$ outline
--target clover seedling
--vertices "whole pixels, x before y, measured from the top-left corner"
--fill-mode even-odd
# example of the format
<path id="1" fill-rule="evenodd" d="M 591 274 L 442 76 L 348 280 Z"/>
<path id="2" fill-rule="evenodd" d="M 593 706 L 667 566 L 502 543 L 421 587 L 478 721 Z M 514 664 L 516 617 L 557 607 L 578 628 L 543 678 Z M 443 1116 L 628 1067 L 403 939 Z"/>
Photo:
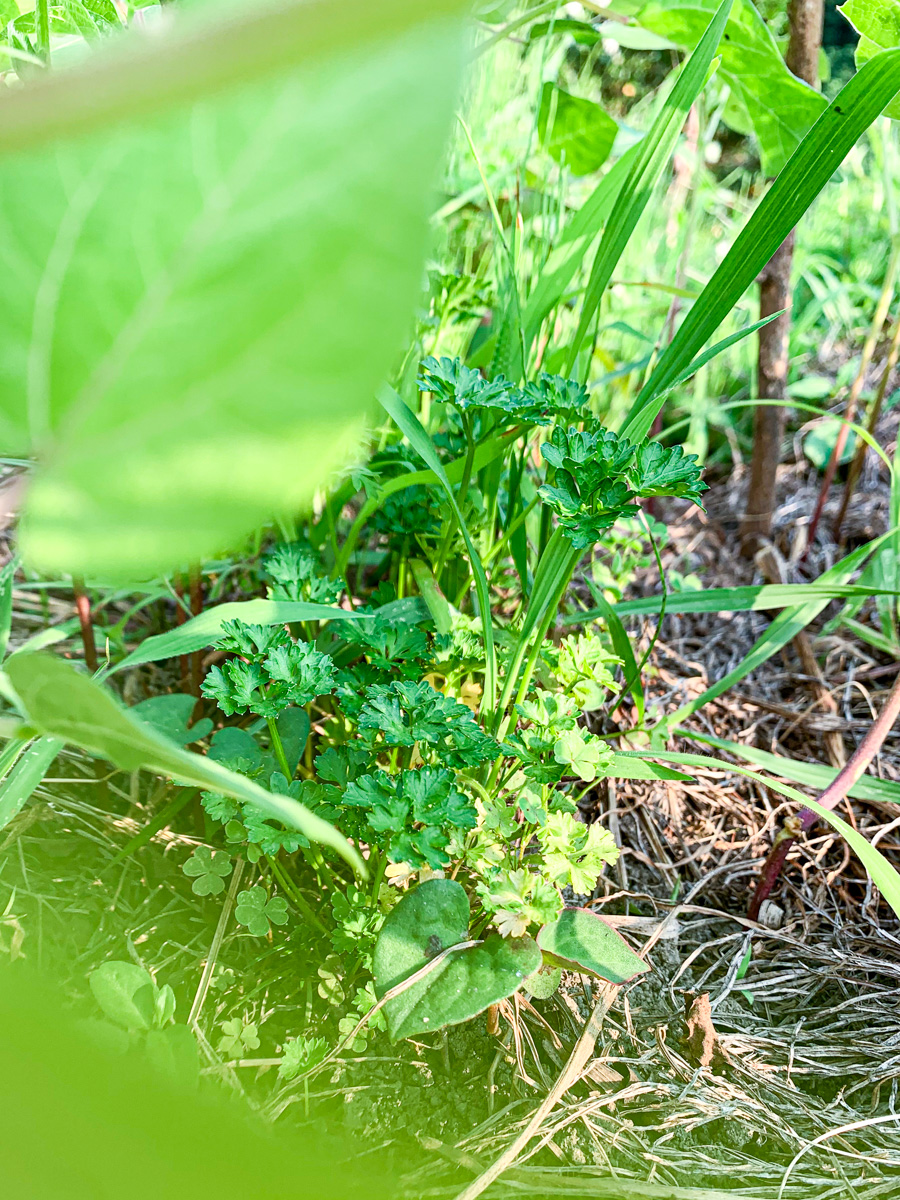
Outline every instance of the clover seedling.
<path id="1" fill-rule="evenodd" d="M 225 887 L 224 880 L 232 871 L 231 858 L 223 851 L 213 851 L 207 846 L 198 846 L 182 867 L 183 872 L 192 879 L 192 891 L 199 896 L 216 895 L 222 893 Z"/>
<path id="2" fill-rule="evenodd" d="M 250 934 L 257 937 L 267 936 L 270 931 L 270 923 L 280 926 L 286 924 L 288 917 L 288 909 L 286 901 L 278 896 L 268 900 L 264 887 L 256 886 L 238 893 L 235 911 L 235 916 L 238 923 L 245 926 Z"/>

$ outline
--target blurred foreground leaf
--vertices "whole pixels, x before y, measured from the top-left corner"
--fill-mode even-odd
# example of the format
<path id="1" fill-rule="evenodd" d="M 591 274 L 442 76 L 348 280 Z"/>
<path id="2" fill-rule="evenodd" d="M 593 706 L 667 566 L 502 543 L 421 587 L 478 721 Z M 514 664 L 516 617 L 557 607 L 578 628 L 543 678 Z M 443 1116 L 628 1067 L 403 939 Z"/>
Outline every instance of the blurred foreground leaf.
<path id="1" fill-rule="evenodd" d="M 0 99 L 3 186 L 0 195 L 0 324 L 0 439 L 7 454 L 37 454 L 40 464 L 26 501 L 20 537 L 25 559 L 40 571 L 147 577 L 228 547 L 274 514 L 295 512 L 344 460 L 360 435 L 371 397 L 399 345 L 416 296 L 425 244 L 427 202 L 449 120 L 461 54 L 456 1 L 387 0 L 377 6 L 290 1 L 272 5 L 201 5 L 163 34 L 118 37 L 82 67 L 56 73 Z"/>

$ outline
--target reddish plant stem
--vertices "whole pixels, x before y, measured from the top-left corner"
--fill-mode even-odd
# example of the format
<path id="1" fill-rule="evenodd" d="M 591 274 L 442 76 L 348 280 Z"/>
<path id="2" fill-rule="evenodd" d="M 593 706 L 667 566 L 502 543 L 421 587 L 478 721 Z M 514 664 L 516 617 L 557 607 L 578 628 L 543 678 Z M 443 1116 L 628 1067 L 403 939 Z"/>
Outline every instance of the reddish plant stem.
<path id="1" fill-rule="evenodd" d="M 900 714 L 900 675 L 893 686 L 883 710 L 868 731 L 860 744 L 845 766 L 819 798 L 818 803 L 829 811 L 833 810 L 847 795 L 856 782 L 860 779 L 879 750 Z M 795 841 L 812 827 L 818 815 L 806 808 L 785 821 L 762 868 L 756 890 L 749 906 L 748 917 L 757 921 L 762 904 L 768 897 L 777 881 L 789 852 Z"/>
<path id="2" fill-rule="evenodd" d="M 93 628 L 91 618 L 91 605 L 85 589 L 83 578 L 74 575 L 72 582 L 74 596 L 79 621 L 85 661 L 88 668 L 93 674 L 98 668 L 98 662 Z"/>

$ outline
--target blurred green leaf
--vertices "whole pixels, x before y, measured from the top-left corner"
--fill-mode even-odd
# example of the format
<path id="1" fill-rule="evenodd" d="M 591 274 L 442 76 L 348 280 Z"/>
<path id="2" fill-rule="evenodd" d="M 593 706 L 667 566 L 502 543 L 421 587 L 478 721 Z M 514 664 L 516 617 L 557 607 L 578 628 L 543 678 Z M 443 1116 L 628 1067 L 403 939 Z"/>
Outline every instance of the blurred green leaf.
<path id="1" fill-rule="evenodd" d="M 900 46 L 900 0 L 849 0 L 838 9 L 860 35 L 855 54 L 857 66 L 861 67 L 879 52 Z M 885 110 L 885 114 L 894 119 L 900 119 L 900 98 L 896 98 Z"/>
<path id="2" fill-rule="evenodd" d="M 538 132 L 541 143 L 555 162 L 566 164 L 574 175 L 584 175 L 599 169 L 609 156 L 618 130 L 616 122 L 596 103 L 570 94 L 549 81 L 542 87 L 538 117 Z"/>
<path id="3" fill-rule="evenodd" d="M 149 1030 L 154 1020 L 156 988 L 152 978 L 146 970 L 133 963 L 122 961 L 108 961 L 100 964 L 89 976 L 89 985 L 97 1003 L 110 1020 L 128 1030 Z"/>
<path id="4" fill-rule="evenodd" d="M 295 3 L 276 6 L 229 5 L 230 22 L 204 4 L 155 38 L 117 37 L 92 57 L 89 69 L 64 70 L 2 99 L 0 150 L 17 148 L 4 162 L 0 208 L 0 269 L 8 282 L 0 296 L 5 352 L 0 362 L 0 435 L 7 453 L 37 453 L 42 461 L 26 498 L 20 539 L 26 561 L 42 570 L 147 577 L 229 546 L 274 514 L 295 512 L 343 461 L 362 431 L 374 389 L 392 361 L 415 302 L 426 240 L 427 201 L 449 122 L 461 51 L 453 0 L 423 9 L 415 0 L 387 0 L 374 19 L 357 4 Z M 21 147 L 53 136 L 55 130 L 69 140 L 33 150 Z M 113 116 L 118 123 L 99 132 L 82 131 Z M 138 107 L 135 94 L 153 78 L 156 84 Z M 189 47 L 189 81 L 177 78 Z"/>
<path id="5" fill-rule="evenodd" d="M 196 696 L 176 693 L 152 696 L 131 707 L 131 712 L 140 721 L 178 746 L 184 746 L 207 737 L 213 728 L 213 722 L 208 718 L 202 718 L 191 726 L 190 721 L 197 702 Z"/>

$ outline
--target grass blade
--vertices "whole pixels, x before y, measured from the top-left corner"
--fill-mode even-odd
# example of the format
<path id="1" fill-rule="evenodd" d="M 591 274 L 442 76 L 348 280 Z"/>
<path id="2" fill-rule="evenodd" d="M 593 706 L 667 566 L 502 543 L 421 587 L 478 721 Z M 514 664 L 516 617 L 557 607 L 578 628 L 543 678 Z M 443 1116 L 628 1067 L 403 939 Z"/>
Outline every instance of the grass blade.
<path id="1" fill-rule="evenodd" d="M 43 736 L 38 738 L 22 753 L 12 770 L 0 785 L 0 831 L 4 828 L 22 809 L 41 782 L 63 746 L 62 740 L 48 736 Z"/>
<path id="2" fill-rule="evenodd" d="M 44 652 L 12 655 L 7 664 L 7 674 L 33 725 L 47 736 L 40 740 L 42 758 L 34 763 L 34 772 L 41 771 L 32 788 L 37 785 L 61 745 L 61 739 L 103 756 L 122 770 L 134 771 L 142 767 L 184 784 L 221 793 L 251 804 L 288 827 L 299 830 L 312 842 L 330 846 L 365 879 L 366 867 L 357 850 L 331 825 L 294 798 L 270 792 L 252 780 L 207 757 L 181 748 L 136 719 L 111 692 L 61 659 Z"/>
<path id="3" fill-rule="evenodd" d="M 339 608 L 311 602 L 256 600 L 230 602 L 209 609 L 177 628 L 166 633 L 145 639 L 139 647 L 115 665 L 109 673 L 190 653 L 208 647 L 219 637 L 226 622 L 236 620 L 259 625 L 271 625 L 305 621 L 354 620 L 367 619 L 372 614 L 358 614 Z"/>
<path id="4" fill-rule="evenodd" d="M 803 604 L 790 607 L 780 612 L 763 635 L 759 638 L 739 665 L 697 697 L 659 723 L 669 729 L 681 722 L 704 705 L 720 695 L 775 654 L 812 621 L 827 605 L 832 597 L 825 594 Z M 858 548 L 821 576 L 818 582 L 827 592 L 829 583 L 843 584 L 875 550 L 877 545 L 892 535 L 893 530 L 875 541 Z"/>
<path id="5" fill-rule="evenodd" d="M 715 588 L 681 592 L 669 592 L 666 607 L 667 614 L 762 611 L 792 607 L 809 600 L 857 598 L 861 600 L 878 595 L 897 596 L 893 590 L 857 585 L 824 584 L 819 582 L 810 584 L 761 585 L 731 588 Z M 630 600 L 620 601 L 614 607 L 614 612 L 620 617 L 659 613 L 664 599 L 662 594 Z M 606 609 L 599 606 L 593 609 L 568 615 L 562 619 L 562 624 L 581 624 L 591 620 L 606 619 Z"/>
<path id="6" fill-rule="evenodd" d="M 634 701 L 639 723 L 643 723 L 645 708 L 644 693 L 637 662 L 634 655 L 630 637 L 624 627 L 619 614 L 600 592 L 595 597 L 599 606 L 593 610 L 606 624 L 616 653 L 623 662 L 623 678 L 629 685 L 628 690 Z M 563 623 L 571 623 L 571 618 L 565 618 Z"/>
<path id="7" fill-rule="evenodd" d="M 650 131 L 638 145 L 634 161 L 603 234 L 592 268 L 577 331 L 572 342 L 566 373 L 571 375 L 579 351 L 614 270 L 649 200 L 665 166 L 671 158 L 689 111 L 703 87 L 731 10 L 732 0 L 724 0 L 695 49 L 686 63 Z"/>
<path id="8" fill-rule="evenodd" d="M 683 729 L 676 731 L 682 736 L 711 745 L 730 753 L 790 781 L 823 792 L 837 777 L 839 771 L 826 765 L 799 761 L 773 754 L 761 749 L 689 730 Z M 881 803 L 900 804 L 900 783 L 865 774 L 848 790 L 848 795 L 854 798 Z"/>
<path id="9" fill-rule="evenodd" d="M 814 812 L 842 835 L 863 863 L 873 881 L 896 915 L 900 918 L 900 875 L 884 856 L 847 822 L 790 786 L 716 757 L 654 750 L 650 752 L 621 752 L 621 757 L 651 758 L 673 763 L 705 768 L 712 767 L 724 769 L 750 779 L 799 803 Z"/>
<path id="10" fill-rule="evenodd" d="M 646 436 L 664 401 L 663 393 L 671 387 L 747 289 L 826 184 L 857 140 L 900 89 L 900 50 L 890 50 L 876 56 L 853 76 L 803 139 L 683 321 L 635 401 L 620 433 L 636 442 Z"/>
<path id="11" fill-rule="evenodd" d="M 474 578 L 485 651 L 485 683 L 480 710 L 486 714 L 493 714 L 496 698 L 497 676 L 490 595 L 484 567 L 467 527 L 455 493 L 429 436 L 414 413 L 407 406 L 397 392 L 386 386 L 379 395 L 379 402 L 429 468 L 433 471 L 445 493 L 457 521 L 467 549 Z"/>

